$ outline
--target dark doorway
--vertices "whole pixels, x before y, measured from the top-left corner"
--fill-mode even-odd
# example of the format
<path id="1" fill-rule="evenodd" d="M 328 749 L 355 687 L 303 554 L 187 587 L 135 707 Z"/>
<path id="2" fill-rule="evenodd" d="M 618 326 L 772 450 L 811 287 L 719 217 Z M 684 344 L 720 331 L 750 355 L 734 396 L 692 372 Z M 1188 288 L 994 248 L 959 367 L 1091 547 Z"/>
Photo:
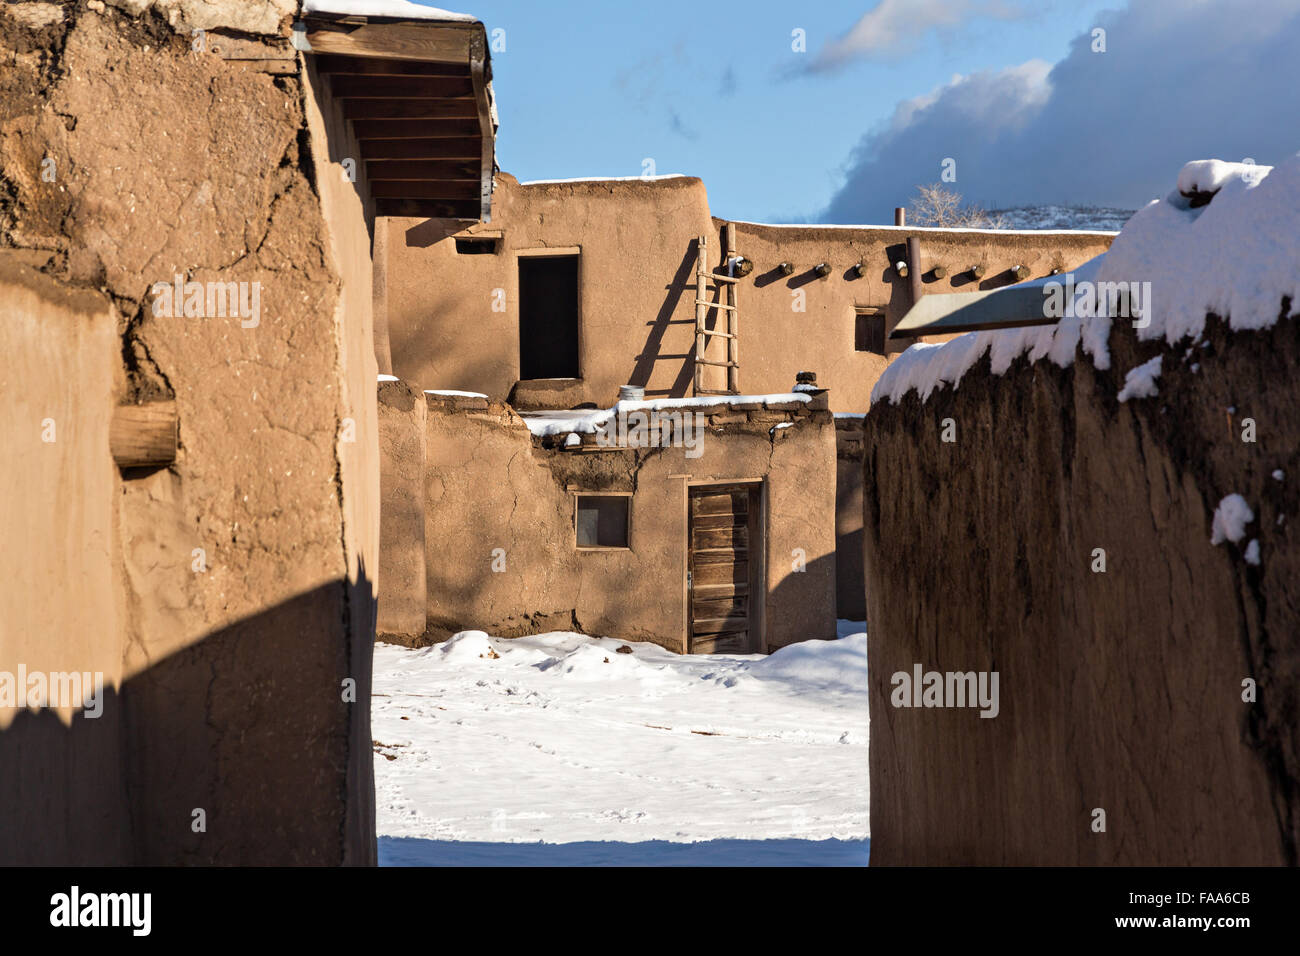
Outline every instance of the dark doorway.
<path id="1" fill-rule="evenodd" d="M 578 255 L 559 256 L 520 256 L 519 261 L 520 380 L 580 377 L 578 331 Z"/>

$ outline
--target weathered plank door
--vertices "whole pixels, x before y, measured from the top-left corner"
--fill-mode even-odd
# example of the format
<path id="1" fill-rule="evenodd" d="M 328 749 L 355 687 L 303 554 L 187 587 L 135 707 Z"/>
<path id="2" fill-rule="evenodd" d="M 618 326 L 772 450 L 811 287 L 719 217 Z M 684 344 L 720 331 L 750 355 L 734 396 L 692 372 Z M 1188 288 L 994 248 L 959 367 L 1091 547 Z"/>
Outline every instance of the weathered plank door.
<path id="1" fill-rule="evenodd" d="M 758 487 L 741 485 L 691 486 L 689 494 L 688 565 L 689 653 L 752 653 L 760 651 L 756 603 L 762 596 L 762 589 L 757 587 L 762 551 Z"/>

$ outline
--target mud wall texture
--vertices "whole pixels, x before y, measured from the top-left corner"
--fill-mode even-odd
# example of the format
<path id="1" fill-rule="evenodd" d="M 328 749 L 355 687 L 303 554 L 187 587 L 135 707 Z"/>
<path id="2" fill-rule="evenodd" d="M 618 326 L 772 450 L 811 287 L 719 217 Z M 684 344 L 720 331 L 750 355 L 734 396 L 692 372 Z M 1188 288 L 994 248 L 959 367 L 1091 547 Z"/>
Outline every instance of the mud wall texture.
<path id="1" fill-rule="evenodd" d="M 28 4 L 0 9 L 0 240 L 64 288 L 98 288 L 117 315 L 113 351 L 120 382 L 114 403 L 175 399 L 181 445 L 172 466 L 115 473 L 113 570 L 121 583 L 119 664 L 105 720 L 120 723 L 118 773 L 103 784 L 125 792 L 130 821 L 108 861 L 134 863 L 368 863 L 374 860 L 368 693 L 377 556 L 378 442 L 366 224 L 360 200 L 330 155 L 329 123 L 289 44 L 287 5 L 157 3 L 137 16 L 115 6 Z M 6 862 L 79 862 L 94 856 L 84 847 L 43 842 L 66 821 L 59 807 L 93 809 L 100 794 L 51 770 L 85 753 L 91 720 L 57 727 L 44 712 L 21 714 L 0 738 L 5 761 L 24 737 L 39 738 L 47 755 L 31 764 L 17 794 L 27 824 Z M 182 283 L 234 283 L 255 314 L 158 309 L 156 285 L 180 275 Z M 28 507 L 57 514 L 74 489 L 53 486 L 29 496 Z M 56 631 L 44 637 L 77 667 L 77 635 Z M 50 574 L 43 587 L 68 596 L 78 583 Z M 207 29 L 207 47 L 196 51 L 191 28 Z M 2 645 L 5 667 L 15 662 L 8 633 Z M 351 678 L 357 691 L 346 701 L 342 685 Z M 109 414 L 97 393 L 96 421 Z"/>
<path id="2" fill-rule="evenodd" d="M 753 405 L 748 410 L 713 406 L 694 458 L 680 447 L 586 450 L 544 447 L 509 406 L 482 399 L 428 395 L 423 538 L 427 545 L 427 629 L 421 633 L 385 633 L 385 639 L 410 644 L 431 643 L 470 627 L 509 637 L 554 630 L 568 630 L 658 644 L 681 652 L 686 634 L 687 509 L 689 485 L 744 481 L 763 482 L 767 597 L 762 603 L 763 649 L 771 650 L 803 639 L 834 637 L 834 436 L 830 413 L 795 402 Z M 575 547 L 574 492 L 626 492 L 632 496 L 629 550 L 587 551 Z M 408 420 L 400 428 L 384 429 L 384 455 L 396 471 L 415 461 Z M 384 421 L 397 420 L 407 405 L 406 391 L 386 382 Z M 385 484 L 384 509 L 404 494 L 407 477 Z M 380 595 L 381 615 L 388 622 L 389 579 L 385 575 Z M 794 571 L 798 548 L 806 570 Z M 404 588 L 393 602 L 409 600 Z"/>
<path id="3" fill-rule="evenodd" d="M 470 235 L 499 237 L 494 254 L 457 253 L 454 223 L 407 219 L 384 220 L 388 269 L 384 298 L 394 374 L 427 388 L 471 390 L 522 408 L 567 408 L 587 401 L 608 408 L 623 383 L 644 386 L 649 397 L 693 395 L 696 248 L 699 235 L 708 236 L 710 269 L 722 266 L 721 221 L 710 217 L 704 183 L 690 176 L 646 181 L 587 181 L 522 185 L 505 173 L 497 175 L 492 222 L 471 228 Z M 1024 233 L 927 229 L 760 226 L 735 223 L 737 250 L 756 264 L 738 284 L 741 393 L 762 394 L 784 392 L 800 370 L 811 370 L 831 393 L 835 411 L 865 413 L 870 390 L 890 356 L 859 350 L 857 307 L 882 308 L 891 328 L 911 306 L 909 284 L 894 271 L 909 235 L 919 235 L 925 292 L 957 292 L 996 288 L 1015 281 L 1008 270 L 1022 264 L 1036 277 L 1068 269 L 1107 250 L 1112 236 L 1101 233 Z M 579 253 L 579 382 L 520 381 L 519 258 L 548 250 Z M 966 270 L 978 262 L 987 270 L 979 281 Z M 812 271 L 822 261 L 833 267 L 824 279 Z M 781 262 L 790 262 L 795 271 L 786 278 L 776 270 Z M 853 267 L 861 260 L 868 271 L 859 277 Z M 948 270 L 941 280 L 932 271 L 940 264 Z M 724 339 L 714 338 L 709 350 L 721 349 Z"/>
<path id="4" fill-rule="evenodd" d="M 378 634 L 421 635 L 426 627 L 425 469 L 427 436 L 427 404 L 421 391 L 399 381 L 386 381 L 379 384 L 379 409 L 381 512 L 380 589 L 377 626 Z"/>
<path id="5" fill-rule="evenodd" d="M 881 401 L 867 415 L 864 512 L 867 608 L 870 623 L 872 864 L 1296 864 L 1300 816 L 1300 643 L 1300 552 L 1294 537 L 1300 498 L 1300 400 L 1293 373 L 1300 359 L 1300 327 L 1293 316 L 1262 332 L 1232 332 L 1212 316 L 1202 345 L 1136 344 L 1129 329 L 1111 332 L 1112 368 L 1100 372 L 1083 356 L 1069 369 L 1021 359 L 1001 378 L 990 374 L 987 357 L 959 382 L 922 403 L 912 391 L 897 406 Z M 927 671 L 998 671 L 1001 712 L 984 720 L 975 709 L 893 707 L 893 675 L 920 664 Z M 1221 498 L 1241 493 L 1255 515 L 1240 543 L 1211 544 L 1211 519 Z M 1124 371 L 1164 351 L 1157 396 L 1118 402 Z M 1257 683 L 1257 701 L 1242 700 L 1247 678 Z M 1259 564 L 1245 559 L 1249 540 L 1258 541 Z M 1256 424 L 1257 441 L 1243 441 L 1249 418 Z M 947 418 L 957 440 L 941 440 Z"/>

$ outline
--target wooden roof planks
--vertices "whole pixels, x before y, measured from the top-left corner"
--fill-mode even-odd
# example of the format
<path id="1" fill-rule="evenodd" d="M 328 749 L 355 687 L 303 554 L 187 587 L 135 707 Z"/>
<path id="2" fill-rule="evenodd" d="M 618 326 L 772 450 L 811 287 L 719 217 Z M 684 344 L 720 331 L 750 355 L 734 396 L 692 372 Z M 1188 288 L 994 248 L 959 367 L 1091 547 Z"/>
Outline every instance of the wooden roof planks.
<path id="1" fill-rule="evenodd" d="M 356 135 L 377 215 L 489 221 L 495 158 L 495 129 L 485 28 L 477 21 L 439 21 L 311 14 L 295 26 L 295 46 L 312 55 L 317 72 L 324 78 Z"/>

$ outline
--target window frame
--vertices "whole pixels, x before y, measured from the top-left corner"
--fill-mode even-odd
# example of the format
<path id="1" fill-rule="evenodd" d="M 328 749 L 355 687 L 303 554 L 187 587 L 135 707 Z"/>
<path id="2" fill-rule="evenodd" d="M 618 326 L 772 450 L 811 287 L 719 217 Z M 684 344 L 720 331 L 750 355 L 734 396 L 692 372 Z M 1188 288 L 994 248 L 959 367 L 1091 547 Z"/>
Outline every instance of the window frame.
<path id="1" fill-rule="evenodd" d="M 584 258 L 582 245 L 529 247 L 514 249 L 513 277 L 514 293 L 510 298 L 513 306 L 516 342 L 520 343 L 523 323 L 522 306 L 522 286 L 520 264 L 523 259 L 556 258 L 572 258 L 576 260 L 576 355 L 577 375 L 570 377 L 523 378 L 523 351 L 518 352 L 518 382 L 583 382 L 586 370 L 583 297 L 584 279 Z"/>
<path id="2" fill-rule="evenodd" d="M 883 306 L 861 305 L 854 305 L 854 352 L 887 357 L 890 353 L 887 309 Z M 859 326 L 864 320 L 869 321 L 878 320 L 880 324 L 880 350 L 870 347 L 870 333 L 859 338 Z M 860 342 L 868 347 L 859 348 Z"/>
<path id="3" fill-rule="evenodd" d="M 633 505 L 634 491 L 575 491 L 571 492 L 573 498 L 572 511 L 573 546 L 578 552 L 629 552 L 633 550 Z M 617 546 L 601 545 L 583 545 L 578 542 L 578 528 L 577 519 L 580 498 L 625 498 L 626 518 L 626 544 Z"/>

